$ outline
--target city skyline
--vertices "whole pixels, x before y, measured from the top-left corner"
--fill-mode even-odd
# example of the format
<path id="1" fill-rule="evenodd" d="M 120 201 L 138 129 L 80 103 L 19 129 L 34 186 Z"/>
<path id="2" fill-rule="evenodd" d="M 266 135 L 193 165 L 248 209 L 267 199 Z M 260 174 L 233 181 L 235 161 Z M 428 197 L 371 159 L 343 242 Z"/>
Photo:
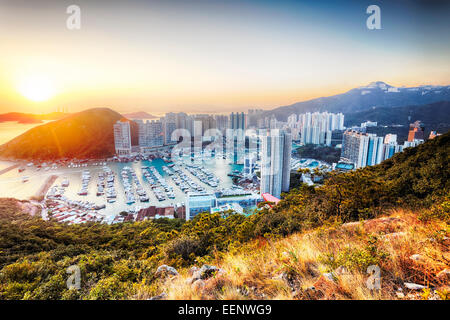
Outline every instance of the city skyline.
<path id="1" fill-rule="evenodd" d="M 369 30 L 366 26 L 368 4 L 348 1 L 337 4 L 325 1 L 321 3 L 285 1 L 277 6 L 272 1 L 226 1 L 194 1 L 189 4 L 179 1 L 164 2 L 156 1 L 145 2 L 134 1 L 125 6 L 117 1 L 108 2 L 107 8 L 98 1 L 78 1 L 81 11 L 81 30 L 67 30 L 66 23 L 68 2 L 38 1 L 43 5 L 30 7 L 25 1 L 6 1 L 1 2 L 0 25 L 9 32 L 3 35 L 0 83 L 1 113 L 12 111 L 39 113 L 50 112 L 63 106 L 74 112 L 94 107 L 110 107 L 120 112 L 146 111 L 150 113 L 161 114 L 167 111 L 193 113 L 223 113 L 254 108 L 268 109 L 314 98 L 336 94 L 378 80 L 385 81 L 395 86 L 415 86 L 423 84 L 446 85 L 450 76 L 448 65 L 450 45 L 442 40 L 449 25 L 442 7 L 447 5 L 428 6 L 416 1 L 384 4 L 380 2 L 382 30 Z"/>

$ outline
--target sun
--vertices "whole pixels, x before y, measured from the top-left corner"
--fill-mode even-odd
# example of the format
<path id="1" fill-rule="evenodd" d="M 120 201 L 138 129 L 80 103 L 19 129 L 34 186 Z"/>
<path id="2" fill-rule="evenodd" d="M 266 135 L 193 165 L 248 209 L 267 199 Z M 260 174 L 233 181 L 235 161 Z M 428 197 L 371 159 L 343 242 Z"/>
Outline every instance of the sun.
<path id="1" fill-rule="evenodd" d="M 18 90 L 22 95 L 32 101 L 39 102 L 45 101 L 51 99 L 55 94 L 55 89 L 53 83 L 47 78 L 43 76 L 32 76 L 25 79 L 19 83 Z"/>

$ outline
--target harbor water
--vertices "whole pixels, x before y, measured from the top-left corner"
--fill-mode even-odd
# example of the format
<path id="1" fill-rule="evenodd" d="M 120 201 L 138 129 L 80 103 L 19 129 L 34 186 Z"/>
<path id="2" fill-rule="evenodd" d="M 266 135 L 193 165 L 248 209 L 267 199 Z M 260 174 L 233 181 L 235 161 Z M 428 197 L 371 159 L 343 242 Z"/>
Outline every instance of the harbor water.
<path id="1" fill-rule="evenodd" d="M 59 176 L 52 186 L 60 186 L 66 178 L 69 182 L 69 186 L 65 188 L 64 196 L 70 200 L 79 201 L 87 201 L 96 205 L 106 205 L 104 209 L 97 210 L 99 213 L 108 217 L 113 217 L 123 211 L 137 210 L 154 205 L 158 207 L 172 206 L 178 204 L 184 204 L 186 200 L 186 194 L 178 187 L 167 173 L 163 170 L 163 166 L 170 165 L 160 158 L 155 160 L 123 163 L 119 162 L 109 162 L 105 164 L 115 173 L 115 188 L 117 192 L 117 197 L 114 203 L 107 202 L 105 196 L 97 196 L 97 179 L 98 173 L 103 172 L 104 163 L 73 168 L 63 167 L 48 169 L 24 166 L 25 170 L 21 173 L 17 168 L 0 175 L 0 188 L 2 197 L 13 197 L 19 199 L 27 200 L 36 195 L 39 190 L 51 174 Z M 220 181 L 218 188 L 213 188 L 184 169 L 184 173 L 208 192 L 212 192 L 216 189 L 224 189 L 232 187 L 232 178 L 227 175 L 236 170 L 241 171 L 242 165 L 229 164 L 225 159 L 216 158 L 207 161 L 197 160 L 194 164 L 198 164 L 212 172 Z M 149 202 L 136 202 L 130 205 L 126 204 L 125 192 L 121 175 L 122 168 L 129 166 L 133 169 L 149 197 Z M 144 176 L 142 167 L 154 167 L 173 189 L 176 198 L 159 201 L 152 192 L 149 184 Z M 84 196 L 78 194 L 82 186 L 82 173 L 86 170 L 90 171 L 91 179 L 88 186 L 88 194 Z M 0 168 L 5 168 L 14 164 L 10 162 L 0 162 Z M 189 157 L 176 163 L 192 163 Z M 22 182 L 25 176 L 29 181 Z"/>

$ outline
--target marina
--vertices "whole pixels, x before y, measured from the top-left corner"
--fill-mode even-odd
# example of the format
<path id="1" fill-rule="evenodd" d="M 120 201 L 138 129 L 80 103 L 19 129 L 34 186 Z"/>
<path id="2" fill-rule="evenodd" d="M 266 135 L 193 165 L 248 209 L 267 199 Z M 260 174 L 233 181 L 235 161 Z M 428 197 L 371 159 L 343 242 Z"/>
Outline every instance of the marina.
<path id="1" fill-rule="evenodd" d="M 232 180 L 228 173 L 242 169 L 241 165 L 228 164 L 226 160 L 217 157 L 214 161 L 204 161 L 197 159 L 194 163 L 190 157 L 185 157 L 174 163 L 159 159 L 125 162 L 70 163 L 66 165 L 57 165 L 49 163 L 36 166 L 32 164 L 25 165 L 23 171 L 13 170 L 6 171 L 0 179 L 0 185 L 5 197 L 15 197 L 19 199 L 29 199 L 34 196 L 41 187 L 43 182 L 53 180 L 46 193 L 46 200 L 50 200 L 51 210 L 56 214 L 56 218 L 66 222 L 79 223 L 90 221 L 100 221 L 110 223 L 122 212 L 137 212 L 141 209 L 151 206 L 163 207 L 184 205 L 188 193 L 216 192 L 234 187 Z M 7 168 L 14 163 L 1 163 Z"/>

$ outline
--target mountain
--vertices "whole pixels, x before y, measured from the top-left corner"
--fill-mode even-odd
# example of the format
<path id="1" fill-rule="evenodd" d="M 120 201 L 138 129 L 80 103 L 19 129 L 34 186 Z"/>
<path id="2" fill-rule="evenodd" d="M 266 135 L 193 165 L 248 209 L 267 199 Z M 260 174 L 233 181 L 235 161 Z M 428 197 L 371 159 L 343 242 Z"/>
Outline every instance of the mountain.
<path id="1" fill-rule="evenodd" d="M 450 127 L 450 101 L 441 101 L 429 104 L 397 107 L 375 107 L 368 110 L 351 113 L 345 117 L 345 122 L 346 126 L 360 125 L 363 121 L 376 121 L 380 125 L 397 125 L 395 124 L 407 125 L 417 120 L 421 120 L 426 125 L 424 126 L 432 128 L 439 127 Z"/>
<path id="2" fill-rule="evenodd" d="M 33 114 L 13 112 L 9 112 L 11 113 L 0 114 L 0 122 L 13 121 L 15 121 L 19 123 L 42 123 L 43 120 L 58 120 L 63 118 L 69 115 L 68 113 L 59 112 L 55 112 L 46 114 Z"/>
<path id="3" fill-rule="evenodd" d="M 133 119 L 131 120 L 138 119 L 154 119 L 159 118 L 155 116 L 146 112 L 142 111 L 139 112 L 135 112 L 131 113 L 123 114 L 123 116 L 129 119 Z"/>
<path id="4" fill-rule="evenodd" d="M 72 114 L 62 119 L 32 128 L 23 134 L 0 146 L 0 158 L 39 160 L 52 160 L 64 158 L 76 158 L 80 159 L 91 158 L 103 158 L 112 156 L 114 152 L 113 124 L 124 117 L 122 115 L 108 108 L 95 108 Z M 132 135 L 132 143 L 136 143 L 137 135 L 137 124 L 131 121 Z"/>
<path id="5" fill-rule="evenodd" d="M 399 137 L 399 141 L 406 139 L 409 128 L 409 124 L 417 120 L 421 120 L 425 126 L 425 136 L 428 137 L 430 131 L 436 131 L 440 133 L 445 133 L 450 130 L 450 101 L 442 101 L 429 104 L 397 107 L 375 107 L 368 110 L 350 113 L 345 116 L 345 124 L 347 127 L 360 125 L 361 123 L 369 120 L 378 122 L 378 127 L 368 128 L 368 132 L 383 135 L 387 133 L 396 133 Z"/>
<path id="6" fill-rule="evenodd" d="M 431 103 L 441 101 L 450 101 L 450 86 L 433 86 L 429 85 L 423 86 L 406 88 L 402 87 L 394 87 L 383 82 L 373 82 L 366 86 L 352 89 L 345 93 L 327 97 L 323 97 L 293 104 L 288 106 L 282 106 L 264 113 L 265 116 L 275 115 L 278 120 L 285 121 L 290 114 L 320 111 L 341 112 L 345 114 L 367 110 L 376 107 L 392 107 L 410 105 L 418 105 Z"/>

